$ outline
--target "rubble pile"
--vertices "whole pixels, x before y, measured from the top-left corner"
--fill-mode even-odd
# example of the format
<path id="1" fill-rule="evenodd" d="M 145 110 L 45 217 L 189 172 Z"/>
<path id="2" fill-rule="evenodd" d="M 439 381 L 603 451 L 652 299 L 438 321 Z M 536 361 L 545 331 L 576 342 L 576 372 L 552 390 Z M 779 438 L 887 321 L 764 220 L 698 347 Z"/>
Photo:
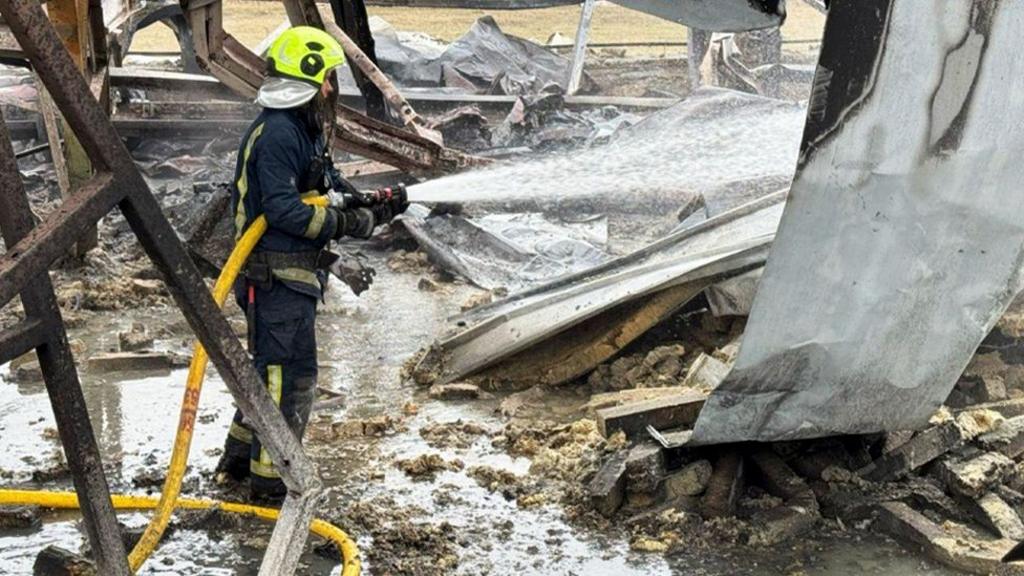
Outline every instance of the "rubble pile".
<path id="1" fill-rule="evenodd" d="M 540 386 L 511 395 L 501 403 L 501 412 L 512 420 L 492 441 L 492 445 L 532 460 L 528 477 L 489 467 L 470 467 L 467 473 L 481 485 L 524 507 L 538 502 L 561 503 L 574 520 L 624 529 L 634 551 L 667 554 L 726 546 L 773 546 L 808 535 L 814 530 L 880 532 L 955 569 L 974 574 L 1019 573 L 1017 566 L 1001 564 L 1001 557 L 1024 536 L 1024 392 L 1012 346 L 1019 344 L 1020 303 L 999 322 L 950 396 L 949 405 L 936 413 L 927 429 L 759 445 L 688 446 L 690 432 L 709 392 L 724 378 L 736 357 L 744 324 L 743 318 L 717 318 L 707 311 L 674 316 L 675 330 L 661 326 L 623 355 L 604 364 L 569 388 L 586 398 L 575 413 L 588 415 L 567 425 L 527 419 L 513 404 L 543 405 L 551 390 Z M 425 438 L 445 438 L 437 446 L 459 445 L 465 422 L 420 431 Z"/>
<path id="2" fill-rule="evenodd" d="M 1018 399 L 979 404 L 951 412 L 944 408 L 926 430 L 762 445 L 731 445 L 688 447 L 685 442 L 696 411 L 703 400 L 701 395 L 681 402 L 682 395 L 597 410 L 598 428 L 605 433 L 627 431 L 628 445 L 605 456 L 600 469 L 587 482 L 592 509 L 629 529 L 634 550 L 660 552 L 699 547 L 704 543 L 768 546 L 805 535 L 820 524 L 879 530 L 951 567 L 974 574 L 1019 573 L 999 563 L 1003 554 L 1024 537 L 1024 400 Z"/>

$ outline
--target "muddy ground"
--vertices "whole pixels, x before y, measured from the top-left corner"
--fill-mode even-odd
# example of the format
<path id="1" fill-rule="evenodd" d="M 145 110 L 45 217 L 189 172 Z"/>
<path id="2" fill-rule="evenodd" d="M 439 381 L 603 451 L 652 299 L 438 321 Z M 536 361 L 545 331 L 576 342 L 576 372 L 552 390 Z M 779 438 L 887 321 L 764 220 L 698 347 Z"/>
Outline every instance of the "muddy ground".
<path id="1" fill-rule="evenodd" d="M 417 289 L 425 270 L 390 271 L 387 251 L 364 247 L 380 272 L 375 286 L 360 298 L 337 288 L 330 293 L 319 324 L 322 400 L 307 433 L 306 444 L 320 467 L 330 495 L 323 517 L 336 522 L 360 542 L 368 574 L 943 574 L 870 530 L 827 522 L 815 537 L 777 547 L 735 546 L 710 540 L 668 556 L 631 550 L 629 530 L 608 524 L 580 506 L 580 478 L 593 468 L 606 446 L 580 408 L 588 397 L 571 390 L 530 394 L 514 419 L 500 416 L 503 395 L 457 402 L 435 400 L 401 376 L 403 362 L 430 340 L 441 320 L 478 291 L 462 283 L 445 283 L 438 292 Z M 178 368 L 160 373 L 82 374 L 87 399 L 114 491 L 131 493 L 156 491 L 169 455 L 186 372 Z M 13 383 L 6 368 L 0 368 L 0 432 L 6 449 L 0 456 L 0 477 L 5 485 L 66 489 L 69 485 L 42 384 L 30 380 Z M 177 519 L 177 527 L 142 574 L 255 574 L 259 553 L 267 538 L 267 529 L 249 522 Z M 72 332 L 82 359 L 116 346 L 117 332 L 141 321 L 157 336 L 156 347 L 184 353 L 189 336 L 174 308 L 160 304 L 88 315 Z M 204 389 L 185 491 L 190 496 L 239 497 L 213 485 L 210 478 L 232 410 L 229 394 L 214 373 Z M 47 514 L 41 530 L 0 533 L 0 563 L 5 574 L 29 574 L 36 551 L 53 541 L 74 549 L 82 544 L 82 532 L 73 514 Z M 302 574 L 339 573 L 329 560 L 310 552 Z M 146 516 L 134 513 L 123 518 L 129 526 L 142 526 Z M 344 402 L 329 399 L 339 392 Z"/>

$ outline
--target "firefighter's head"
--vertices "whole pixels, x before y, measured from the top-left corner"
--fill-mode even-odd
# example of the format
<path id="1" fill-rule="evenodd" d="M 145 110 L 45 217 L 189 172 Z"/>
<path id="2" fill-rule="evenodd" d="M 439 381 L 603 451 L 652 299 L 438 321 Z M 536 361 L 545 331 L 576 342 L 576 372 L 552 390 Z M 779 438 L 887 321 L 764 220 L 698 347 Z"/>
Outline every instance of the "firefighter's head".
<path id="1" fill-rule="evenodd" d="M 323 30 L 306 26 L 297 26 L 284 31 L 271 45 L 265 55 L 268 68 L 268 76 L 260 89 L 257 102 L 265 107 L 276 108 L 293 108 L 304 105 L 319 93 L 327 97 L 332 87 L 333 72 L 345 63 L 344 51 L 338 42 Z"/>

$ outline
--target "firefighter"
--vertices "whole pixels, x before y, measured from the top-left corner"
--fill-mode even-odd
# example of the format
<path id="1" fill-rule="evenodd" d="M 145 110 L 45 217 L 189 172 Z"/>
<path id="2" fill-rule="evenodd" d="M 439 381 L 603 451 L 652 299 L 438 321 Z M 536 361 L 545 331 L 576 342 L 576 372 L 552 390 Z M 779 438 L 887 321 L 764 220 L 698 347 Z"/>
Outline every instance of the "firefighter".
<path id="1" fill-rule="evenodd" d="M 257 217 L 265 215 L 269 226 L 252 253 L 235 291 L 240 306 L 246 311 L 250 349 L 256 369 L 293 432 L 301 439 L 314 401 L 317 374 L 316 309 L 327 282 L 322 266 L 325 248 L 330 241 L 344 237 L 369 238 L 375 227 L 389 222 L 409 205 L 402 199 L 392 199 L 368 205 L 313 207 L 301 202 L 308 195 L 327 193 L 330 189 L 353 190 L 333 168 L 323 130 L 333 89 L 332 73 L 346 62 L 341 46 L 324 31 L 310 27 L 294 27 L 283 32 L 267 51 L 268 74 L 255 100 L 263 109 L 241 140 L 233 182 L 231 206 L 236 242 Z M 217 470 L 220 481 L 249 479 L 251 494 L 256 500 L 278 500 L 285 495 L 285 487 L 269 455 L 237 410 Z"/>

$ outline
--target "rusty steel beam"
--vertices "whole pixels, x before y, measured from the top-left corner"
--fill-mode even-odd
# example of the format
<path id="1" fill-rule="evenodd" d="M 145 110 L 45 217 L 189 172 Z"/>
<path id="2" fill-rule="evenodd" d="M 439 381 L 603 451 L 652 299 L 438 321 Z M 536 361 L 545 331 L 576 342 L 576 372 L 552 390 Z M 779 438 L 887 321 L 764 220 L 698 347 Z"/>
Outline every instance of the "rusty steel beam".
<path id="1" fill-rule="evenodd" d="M 419 135 L 443 146 L 443 137 L 439 132 L 429 128 L 423 118 L 419 116 L 390 80 L 377 66 L 374 62 L 342 29 L 332 22 L 327 22 L 324 29 L 339 42 L 343 48 L 353 69 L 358 69 L 385 98 L 399 117 L 406 128 Z"/>
<path id="2" fill-rule="evenodd" d="M 46 326 L 37 318 L 29 318 L 0 332 L 0 364 L 4 364 L 29 352 L 47 341 Z"/>
<path id="3" fill-rule="evenodd" d="M 20 294 L 27 320 L 19 327 L 0 338 L 0 343 L 9 342 L 10 346 L 0 345 L 4 356 L 28 345 L 34 343 L 68 465 L 79 500 L 87 535 L 92 546 L 94 559 L 101 575 L 130 576 L 127 560 L 97 445 L 56 299 L 47 271 L 44 267 L 31 278 L 32 286 Z M 32 238 L 34 223 L 28 199 L 21 180 L 8 133 L 0 113 L 0 230 L 9 254 L 18 251 L 26 238 Z M 6 292 L 12 284 L 4 274 L 0 272 L 0 287 Z M 39 343 L 40 329 L 45 334 L 43 341 Z M 2 298 L 5 304 L 10 298 Z M 5 6 L 4 13 L 10 17 Z"/>
<path id="4" fill-rule="evenodd" d="M 312 463 L 304 453 L 299 439 L 294 435 L 212 297 L 181 241 L 161 210 L 121 140 L 58 37 L 39 4 L 17 0 L 0 0 L 0 7 L 14 35 L 73 130 L 82 141 L 94 166 L 113 180 L 109 184 L 96 187 L 96 195 L 106 192 L 122 199 L 118 206 L 143 248 L 165 280 L 168 289 L 231 392 L 237 405 L 262 439 L 289 491 L 281 517 L 276 525 L 259 574 L 285 575 L 294 573 L 310 521 L 322 495 L 322 484 Z M 45 249 L 37 244 L 19 242 L 0 259 L 0 296 L 9 292 L 29 271 L 46 272 Z M 91 215 L 105 207 L 105 203 L 90 198 L 83 203 L 84 194 L 75 194 L 65 203 L 80 206 L 64 215 Z M 48 222 L 41 227 L 48 230 L 46 238 L 60 239 L 60 232 L 71 233 L 70 225 Z M 74 372 L 69 355 L 60 371 L 44 374 L 49 383 Z M 35 255 L 27 260 L 23 257 L 26 250 Z M 108 533 L 118 535 L 116 528 Z"/>
<path id="5" fill-rule="evenodd" d="M 58 210 L 40 226 L 32 229 L 16 243 L 8 242 L 9 249 L 0 259 L 0 305 L 4 305 L 37 280 L 38 276 L 48 270 L 53 263 L 68 253 L 82 235 L 86 231 L 113 208 L 124 196 L 124 192 L 113 185 L 110 174 L 103 172 L 64 201 Z"/>

